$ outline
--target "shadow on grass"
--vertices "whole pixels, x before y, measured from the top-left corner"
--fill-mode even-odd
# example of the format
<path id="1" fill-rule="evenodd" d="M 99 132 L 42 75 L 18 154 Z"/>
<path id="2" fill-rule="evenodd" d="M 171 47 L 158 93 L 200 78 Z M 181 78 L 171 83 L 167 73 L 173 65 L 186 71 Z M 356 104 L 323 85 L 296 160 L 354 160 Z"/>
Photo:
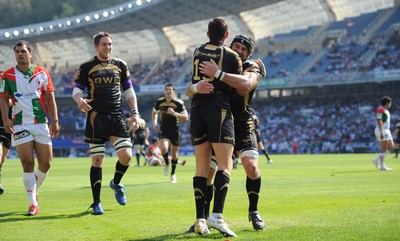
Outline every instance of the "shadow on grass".
<path id="1" fill-rule="evenodd" d="M 129 187 L 142 186 L 147 186 L 162 185 L 168 183 L 170 183 L 169 178 L 168 180 L 166 179 L 165 181 L 155 182 L 148 183 L 134 184 L 124 184 L 125 187 Z M 81 187 L 78 189 L 89 189 L 92 187 L 88 185 L 86 186 Z M 109 186 L 107 183 L 106 185 L 102 184 L 102 188 L 109 188 Z M 123 184 L 123 182 L 120 183 Z"/>
<path id="2" fill-rule="evenodd" d="M 350 171 L 336 172 L 332 172 L 331 176 L 333 176 L 337 174 L 349 174 L 364 173 L 368 173 L 377 172 L 377 170 L 370 170 L 366 171 Z"/>
<path id="3" fill-rule="evenodd" d="M 45 220 L 62 219 L 73 218 L 77 218 L 88 215 L 91 215 L 91 213 L 87 211 L 83 212 L 74 214 L 64 215 L 43 216 L 40 216 L 40 212 L 38 216 L 36 216 L 28 217 L 24 215 L 25 213 L 14 212 L 4 213 L 0 214 L 0 222 L 10 222 L 25 221 L 29 221 L 34 219 L 37 220 Z M 14 216 L 18 215 L 18 217 Z"/>
<path id="4" fill-rule="evenodd" d="M 203 236 L 199 236 L 193 233 L 181 233 L 164 235 L 156 236 L 151 237 L 142 239 L 129 239 L 126 241 L 159 241 L 172 240 L 170 239 L 177 240 L 190 240 L 194 239 L 199 240 L 214 240 L 229 239 L 228 237 L 223 237 L 223 235 L 219 233 L 215 232 L 208 235 Z"/>

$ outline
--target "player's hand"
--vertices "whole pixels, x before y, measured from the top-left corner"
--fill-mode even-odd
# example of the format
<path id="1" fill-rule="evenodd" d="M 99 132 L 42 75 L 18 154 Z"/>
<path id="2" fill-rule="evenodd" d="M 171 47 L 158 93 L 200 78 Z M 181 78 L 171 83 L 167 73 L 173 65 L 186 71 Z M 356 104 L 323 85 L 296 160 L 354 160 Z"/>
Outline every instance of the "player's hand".
<path id="1" fill-rule="evenodd" d="M 4 124 L 4 126 L 6 133 L 14 134 L 13 124 L 11 120 L 9 119 L 8 118 Z"/>
<path id="2" fill-rule="evenodd" d="M 92 102 L 92 99 L 84 99 L 82 98 L 79 102 L 78 107 L 80 111 L 85 113 L 91 110 L 92 108 L 88 103 Z"/>
<path id="3" fill-rule="evenodd" d="M 167 113 L 171 115 L 174 115 L 175 113 L 174 109 L 170 107 L 167 108 Z"/>
<path id="4" fill-rule="evenodd" d="M 207 94 L 211 93 L 214 89 L 214 88 L 213 84 L 210 83 L 206 81 L 202 80 L 197 83 L 197 87 L 198 93 L 203 94 Z"/>
<path id="5" fill-rule="evenodd" d="M 159 125 L 157 124 L 153 124 L 153 129 L 156 133 L 159 129 Z"/>
<path id="6" fill-rule="evenodd" d="M 140 116 L 136 114 L 134 114 L 133 116 L 132 114 L 131 121 L 131 126 L 132 132 L 134 132 L 139 128 L 139 124 L 141 120 Z"/>
<path id="7" fill-rule="evenodd" d="M 50 125 L 49 132 L 50 130 L 50 137 L 53 138 L 58 135 L 59 135 L 60 131 L 60 130 L 59 126 L 58 121 L 52 121 Z"/>
<path id="8" fill-rule="evenodd" d="M 199 64 L 199 67 L 200 73 L 207 75 L 209 77 L 214 77 L 215 73 L 219 70 L 218 66 L 214 61 L 212 58 L 210 61 L 204 61 Z"/>

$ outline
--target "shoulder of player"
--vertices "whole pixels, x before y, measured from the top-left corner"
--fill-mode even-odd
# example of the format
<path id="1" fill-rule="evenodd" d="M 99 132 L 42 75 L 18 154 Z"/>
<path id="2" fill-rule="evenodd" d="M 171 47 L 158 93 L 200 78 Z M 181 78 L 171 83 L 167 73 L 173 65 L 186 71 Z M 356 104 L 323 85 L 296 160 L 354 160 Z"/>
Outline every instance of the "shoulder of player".
<path id="1" fill-rule="evenodd" d="M 232 55 L 236 56 L 234 57 L 239 56 L 236 52 L 229 47 L 225 45 L 220 46 L 225 50 L 225 52 L 231 55 Z"/>
<path id="2" fill-rule="evenodd" d="M 260 70 L 258 64 L 252 60 L 247 60 L 243 62 L 243 71 L 252 72 L 259 72 Z"/>
<path id="3" fill-rule="evenodd" d="M 95 62 L 96 64 L 98 60 L 97 59 L 95 56 L 92 57 L 84 61 L 80 64 L 80 69 L 87 67 L 85 66 L 90 66 L 94 64 Z"/>
<path id="4" fill-rule="evenodd" d="M 378 113 L 382 113 L 386 111 L 387 111 L 383 106 L 379 106 L 376 111 Z"/>
<path id="5" fill-rule="evenodd" d="M 115 57 L 112 57 L 111 60 L 112 64 L 113 62 L 116 63 L 120 63 L 124 65 L 127 65 L 127 63 L 123 60 L 119 58 Z"/>
<path id="6" fill-rule="evenodd" d="M 7 78 L 11 76 L 14 76 L 15 75 L 15 71 L 16 69 L 14 65 L 13 67 L 12 67 L 8 69 L 3 72 L 3 78 Z"/>
<path id="7" fill-rule="evenodd" d="M 163 96 L 161 96 L 157 98 L 156 101 L 157 102 L 164 102 L 165 101 L 165 97 Z"/>
<path id="8" fill-rule="evenodd" d="M 183 100 L 176 97 L 172 100 L 180 104 L 184 104 L 184 101 Z"/>
<path id="9" fill-rule="evenodd" d="M 48 70 L 44 67 L 39 65 L 33 64 L 32 67 L 33 65 L 34 73 L 36 73 L 43 72 L 48 73 Z"/>

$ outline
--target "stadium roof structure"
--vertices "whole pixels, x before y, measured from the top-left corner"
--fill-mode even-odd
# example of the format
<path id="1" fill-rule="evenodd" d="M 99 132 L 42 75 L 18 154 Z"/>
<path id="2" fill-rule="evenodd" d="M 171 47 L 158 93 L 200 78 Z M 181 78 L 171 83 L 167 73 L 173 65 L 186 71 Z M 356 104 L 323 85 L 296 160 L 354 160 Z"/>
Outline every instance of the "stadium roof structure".
<path id="1" fill-rule="evenodd" d="M 326 21 L 340 20 L 346 17 L 368 12 L 375 11 L 380 8 L 390 7 L 394 5 L 394 0 L 367 0 L 350 2 L 341 0 L 223 0 L 132 0 L 113 7 L 63 19 L 6 29 L 0 29 L 0 43 L 11 43 L 18 39 L 32 39 L 36 41 L 46 41 L 78 37 L 88 37 L 99 31 L 106 31 L 111 33 L 155 29 L 159 30 L 168 27 L 210 19 L 217 16 L 227 16 L 231 15 L 240 16 L 242 22 L 249 28 L 256 26 L 266 28 L 261 30 L 262 34 L 276 34 L 277 29 L 270 30 L 269 21 L 261 21 L 269 16 L 274 16 L 282 27 L 288 31 L 292 31 L 296 27 L 306 28 L 309 22 L 322 24 Z M 257 38 L 262 37 L 256 33 L 259 29 L 250 29 Z M 306 23 L 299 25 L 298 21 Z M 272 23 L 277 26 L 277 21 Z"/>
<path id="2" fill-rule="evenodd" d="M 177 25 L 184 23 L 193 22 L 199 20 L 210 19 L 213 17 L 230 15 L 257 8 L 278 2 L 283 0 L 248 0 L 244 1 L 238 0 L 203 0 L 199 1 L 195 0 L 137 0 L 127 2 L 114 7 L 72 17 L 39 24 L 34 24 L 17 28 L 4 29 L 0 30 L 0 42 L 13 42 L 17 39 L 22 38 L 38 40 L 44 39 L 49 40 L 54 40 L 72 37 L 86 37 L 100 31 L 114 32 L 139 31 L 149 29 L 162 29 L 163 27 Z M 3 37 L 7 32 L 8 38 Z M 17 36 L 14 35 L 17 30 Z M 141 5 L 137 5 L 139 1 Z"/>
<path id="3" fill-rule="evenodd" d="M 13 61 L 12 53 L 9 48 L 16 40 L 25 39 L 35 44 L 39 53 L 36 60 L 41 64 L 66 63 L 73 65 L 80 59 L 93 55 L 92 37 L 96 32 L 105 31 L 112 33 L 114 37 L 114 55 L 126 60 L 131 63 L 141 63 L 151 62 L 157 59 L 162 60 L 171 56 L 190 52 L 194 47 L 208 40 L 206 34 L 208 21 L 213 17 L 222 16 L 228 20 L 230 35 L 227 42 L 236 34 L 241 33 L 250 34 L 256 40 L 299 29 L 305 29 L 309 27 L 326 23 L 352 15 L 392 6 L 395 0 L 367 0 L 350 2 L 342 0 L 202 0 L 133 0 L 108 8 L 63 19 L 0 30 L 0 64 L 9 65 L 8 61 Z"/>

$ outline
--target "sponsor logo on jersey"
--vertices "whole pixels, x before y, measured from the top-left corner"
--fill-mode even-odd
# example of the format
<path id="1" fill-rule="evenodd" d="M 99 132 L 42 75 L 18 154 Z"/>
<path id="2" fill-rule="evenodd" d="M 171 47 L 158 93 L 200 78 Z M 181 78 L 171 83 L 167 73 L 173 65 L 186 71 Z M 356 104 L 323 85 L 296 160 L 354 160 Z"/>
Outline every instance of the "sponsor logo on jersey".
<path id="1" fill-rule="evenodd" d="M 109 84 L 119 84 L 121 82 L 121 78 L 119 77 L 115 77 L 111 76 L 113 77 L 104 77 L 94 78 L 94 81 L 96 85 Z"/>
<path id="2" fill-rule="evenodd" d="M 38 98 L 38 94 L 37 96 L 36 92 L 24 93 L 26 92 L 17 92 L 13 95 L 17 98 L 22 99 L 29 99 Z"/>
<path id="3" fill-rule="evenodd" d="M 25 130 L 18 132 L 14 134 L 14 140 L 18 140 L 22 138 L 24 138 L 30 136 L 30 132 L 26 130 Z"/>

